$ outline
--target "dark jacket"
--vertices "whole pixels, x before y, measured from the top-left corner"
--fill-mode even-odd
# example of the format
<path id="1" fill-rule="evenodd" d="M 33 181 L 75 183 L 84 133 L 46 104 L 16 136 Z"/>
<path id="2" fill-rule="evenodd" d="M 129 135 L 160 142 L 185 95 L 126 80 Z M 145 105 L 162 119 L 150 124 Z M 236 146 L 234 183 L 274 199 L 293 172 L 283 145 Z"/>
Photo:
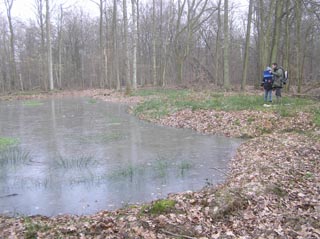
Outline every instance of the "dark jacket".
<path id="1" fill-rule="evenodd" d="M 272 87 L 273 89 L 278 88 L 282 88 L 283 86 L 283 77 L 284 73 L 281 68 L 275 68 L 275 69 L 271 71 L 271 73 L 273 77 L 273 83 Z"/>

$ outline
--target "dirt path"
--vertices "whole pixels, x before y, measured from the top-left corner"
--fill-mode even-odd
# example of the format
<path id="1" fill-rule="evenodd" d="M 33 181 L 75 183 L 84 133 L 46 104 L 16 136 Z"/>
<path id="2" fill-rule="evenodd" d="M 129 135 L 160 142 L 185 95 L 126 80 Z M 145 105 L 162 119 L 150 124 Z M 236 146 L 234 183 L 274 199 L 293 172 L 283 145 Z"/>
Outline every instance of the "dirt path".
<path id="1" fill-rule="evenodd" d="M 76 216 L 66 215 L 48 218 L 42 216 L 9 218 L 0 216 L 0 238 L 204 238 L 320 238 L 320 143 L 317 137 L 310 137 L 319 130 L 314 127 L 308 114 L 302 113 L 290 121 L 280 118 L 276 115 L 246 111 L 234 113 L 230 112 L 201 111 L 197 112 L 182 111 L 154 123 L 177 127 L 187 127 L 201 132 L 240 137 L 249 137 L 253 138 L 240 146 L 230 165 L 230 172 L 225 183 L 214 187 L 208 187 L 198 192 L 190 192 L 169 195 L 167 199 L 175 201 L 175 206 L 166 210 L 160 214 L 153 214 L 151 209 L 155 206 L 156 202 L 141 206 L 134 206 L 110 212 L 104 211 L 88 216 Z M 99 91 L 85 94 L 108 101 L 115 101 L 135 103 L 144 100 L 138 97 L 134 98 L 124 98 L 120 95 L 115 95 L 109 92 Z M 269 125 L 274 119 L 283 122 L 276 127 Z"/>

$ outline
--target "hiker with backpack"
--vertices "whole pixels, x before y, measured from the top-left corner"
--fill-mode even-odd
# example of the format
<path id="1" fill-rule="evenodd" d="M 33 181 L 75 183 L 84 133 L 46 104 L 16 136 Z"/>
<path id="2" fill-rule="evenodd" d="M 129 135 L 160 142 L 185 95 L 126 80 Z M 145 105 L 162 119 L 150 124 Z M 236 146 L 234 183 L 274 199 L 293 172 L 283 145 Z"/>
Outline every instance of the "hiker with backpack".
<path id="1" fill-rule="evenodd" d="M 285 74 L 284 70 L 280 67 L 279 68 L 277 63 L 272 63 L 272 68 L 270 72 L 271 75 L 273 80 L 272 89 L 275 90 L 275 93 L 277 101 L 278 102 L 282 101 L 281 100 L 281 90 L 283 86 L 285 75 Z"/>
<path id="2" fill-rule="evenodd" d="M 271 104 L 272 100 L 272 92 L 273 78 L 271 72 L 272 69 L 269 67 L 267 67 L 265 71 L 264 69 L 263 76 L 263 78 L 261 83 L 261 87 L 265 88 L 264 89 L 264 101 L 267 102 L 269 101 Z"/>

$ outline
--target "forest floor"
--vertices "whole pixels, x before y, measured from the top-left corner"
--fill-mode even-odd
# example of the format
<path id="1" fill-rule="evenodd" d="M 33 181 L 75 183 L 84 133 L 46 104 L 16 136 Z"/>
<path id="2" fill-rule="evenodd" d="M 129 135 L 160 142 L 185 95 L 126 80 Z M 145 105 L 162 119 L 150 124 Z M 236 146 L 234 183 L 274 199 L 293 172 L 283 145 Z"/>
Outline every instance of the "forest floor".
<path id="1" fill-rule="evenodd" d="M 283 117 L 276 113 L 251 110 L 235 111 L 197 110 L 183 109 L 159 119 L 150 118 L 146 115 L 139 115 L 143 119 L 167 126 L 191 128 L 202 133 L 224 135 L 230 137 L 244 137 L 249 139 L 238 148 L 236 154 L 230 163 L 230 168 L 226 180 L 223 184 L 215 186 L 208 186 L 199 191 L 171 194 L 165 199 L 155 201 L 142 205 L 133 205 L 113 211 L 102 211 L 93 215 L 82 216 L 72 215 L 63 215 L 52 217 L 39 216 L 23 217 L 12 217 L 0 216 L 0 238 L 149 238 L 300 238 L 320 238 L 320 129 L 314 122 L 310 113 L 301 111 L 294 117 Z M 85 91 L 80 93 L 76 91 L 72 94 L 89 96 L 107 101 L 128 103 L 132 106 L 143 101 L 145 97 L 137 96 L 125 97 L 119 93 L 114 93 L 107 91 Z M 31 99 L 47 96 L 33 95 Z"/>

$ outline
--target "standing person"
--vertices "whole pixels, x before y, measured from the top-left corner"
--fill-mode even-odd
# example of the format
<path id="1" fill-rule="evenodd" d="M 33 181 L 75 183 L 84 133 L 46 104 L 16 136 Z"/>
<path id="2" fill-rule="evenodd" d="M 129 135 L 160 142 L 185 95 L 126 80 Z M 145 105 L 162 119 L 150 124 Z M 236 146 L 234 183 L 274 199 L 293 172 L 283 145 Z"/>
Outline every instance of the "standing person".
<path id="1" fill-rule="evenodd" d="M 270 73 L 271 73 L 273 81 L 272 87 L 275 91 L 276 98 L 278 103 L 281 102 L 281 90 L 283 86 L 283 82 L 284 74 L 283 70 L 280 68 L 278 68 L 278 64 L 276 63 L 272 63 L 272 69 Z"/>
<path id="2" fill-rule="evenodd" d="M 269 67 L 267 67 L 265 71 L 263 73 L 263 78 L 261 84 L 261 85 L 264 89 L 264 101 L 267 102 L 269 101 L 271 104 L 272 100 L 272 92 L 273 78 L 271 73 L 270 73 L 272 69 Z"/>

